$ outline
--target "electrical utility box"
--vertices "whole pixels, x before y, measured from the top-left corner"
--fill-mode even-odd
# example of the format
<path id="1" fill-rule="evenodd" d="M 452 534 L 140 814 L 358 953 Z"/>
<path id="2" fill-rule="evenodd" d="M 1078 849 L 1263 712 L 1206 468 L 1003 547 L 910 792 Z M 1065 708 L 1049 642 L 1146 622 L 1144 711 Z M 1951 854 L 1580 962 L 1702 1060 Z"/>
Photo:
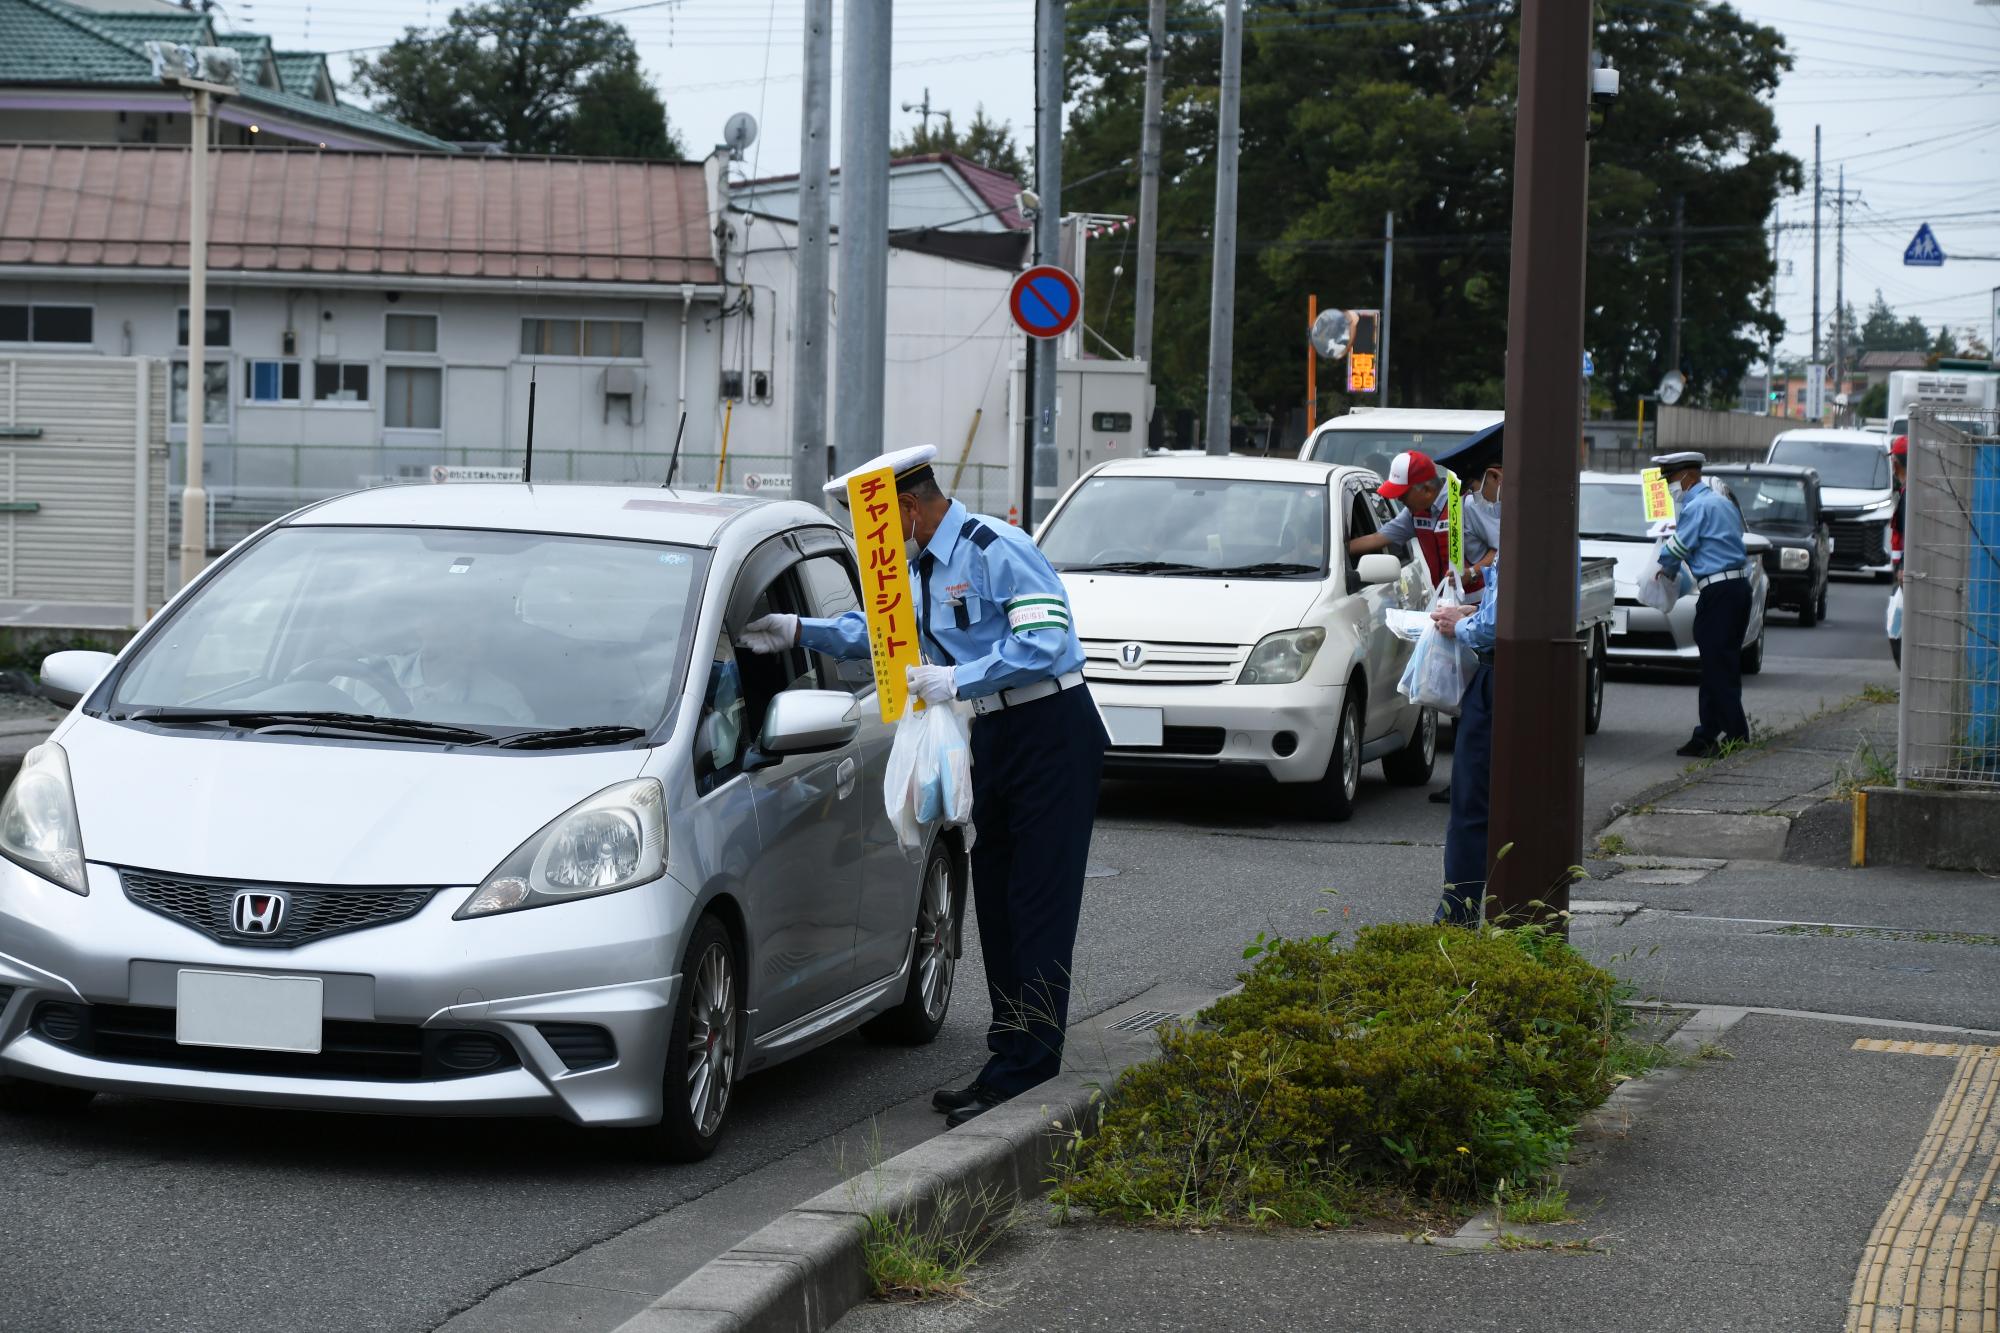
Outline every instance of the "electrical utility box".
<path id="1" fill-rule="evenodd" d="M 1055 435 L 1057 456 L 1054 476 L 1045 475 L 1037 465 L 1033 522 L 1038 522 L 1077 478 L 1102 463 L 1144 455 L 1153 396 L 1147 362 L 1064 358 L 1059 362 Z M 1015 496 L 1019 494 L 1019 462 L 1027 428 L 1028 406 L 1024 403 L 1025 377 L 1023 364 L 1017 357 L 1012 368 L 1010 421 Z"/>

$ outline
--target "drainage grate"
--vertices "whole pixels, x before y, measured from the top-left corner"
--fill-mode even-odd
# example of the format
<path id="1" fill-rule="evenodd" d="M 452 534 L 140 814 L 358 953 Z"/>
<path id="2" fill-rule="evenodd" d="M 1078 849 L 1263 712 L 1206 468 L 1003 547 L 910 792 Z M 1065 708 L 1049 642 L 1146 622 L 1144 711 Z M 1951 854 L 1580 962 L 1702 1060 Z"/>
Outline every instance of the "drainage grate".
<path id="1" fill-rule="evenodd" d="M 1109 1031 L 1140 1032 L 1153 1029 L 1176 1019 L 1178 1015 L 1167 1011 L 1143 1010 L 1108 1026 Z"/>
<path id="2" fill-rule="evenodd" d="M 1906 942 L 1958 944 L 2000 947 L 2000 936 L 1957 931 L 1814 924 L 1788 924 L 1763 932 L 1770 934 L 1819 938 L 1854 938 Z"/>

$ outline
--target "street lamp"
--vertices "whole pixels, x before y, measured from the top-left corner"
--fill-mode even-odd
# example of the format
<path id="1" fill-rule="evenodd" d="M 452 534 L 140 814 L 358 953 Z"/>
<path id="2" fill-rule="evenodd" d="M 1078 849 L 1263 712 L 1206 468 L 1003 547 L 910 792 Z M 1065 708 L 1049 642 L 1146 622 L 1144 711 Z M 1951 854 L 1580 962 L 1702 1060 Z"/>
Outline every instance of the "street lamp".
<path id="1" fill-rule="evenodd" d="M 207 245 L 209 215 L 208 168 L 211 98 L 235 94 L 240 76 L 240 54 L 231 48 L 148 42 L 145 47 L 155 75 L 168 85 L 188 90 L 192 100 L 190 192 L 190 230 L 186 452 L 186 475 L 183 493 L 179 576 L 183 586 L 201 572 L 207 562 L 207 499 L 203 483 L 204 462 Z"/>

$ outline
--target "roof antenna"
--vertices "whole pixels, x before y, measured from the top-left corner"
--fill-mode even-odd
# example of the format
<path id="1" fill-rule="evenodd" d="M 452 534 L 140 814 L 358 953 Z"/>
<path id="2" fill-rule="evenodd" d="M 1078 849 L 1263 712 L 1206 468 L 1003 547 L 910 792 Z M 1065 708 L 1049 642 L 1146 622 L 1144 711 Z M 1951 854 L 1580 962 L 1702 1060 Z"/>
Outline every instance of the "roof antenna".
<path id="1" fill-rule="evenodd" d="M 686 412 L 684 408 L 680 415 L 676 436 L 670 459 L 670 466 L 665 480 L 662 485 L 662 489 L 671 489 L 677 468 L 680 449 L 687 419 Z"/>
<path id="2" fill-rule="evenodd" d="M 531 364 L 531 375 L 528 398 L 526 438 L 523 482 L 532 484 L 532 466 L 537 388 L 536 376 L 538 369 L 538 361 Z"/>

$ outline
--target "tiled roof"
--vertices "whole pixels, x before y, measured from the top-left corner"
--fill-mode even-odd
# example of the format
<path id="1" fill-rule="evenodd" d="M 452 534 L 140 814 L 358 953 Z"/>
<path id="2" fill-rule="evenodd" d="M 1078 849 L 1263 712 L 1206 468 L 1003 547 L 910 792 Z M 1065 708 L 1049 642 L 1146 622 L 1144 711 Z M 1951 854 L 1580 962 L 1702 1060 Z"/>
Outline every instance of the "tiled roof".
<path id="1" fill-rule="evenodd" d="M 89 19 L 134 47 L 139 47 L 146 40 L 192 44 L 205 44 L 212 35 L 207 16 L 197 13 L 147 12 L 115 12 L 105 13 L 85 11 Z"/>
<path id="2" fill-rule="evenodd" d="M 994 217 L 1009 229 L 1028 230 L 1032 225 L 1019 213 L 1014 201 L 1023 185 L 1010 175 L 981 165 L 954 153 L 935 153 L 897 157 L 891 159 L 890 168 L 928 164 L 943 164 L 955 170 L 979 198 L 992 208 Z M 751 187 L 797 180 L 797 172 L 761 178 L 750 183 Z M 840 172 L 837 166 L 830 172 L 837 180 Z"/>
<path id="3" fill-rule="evenodd" d="M 325 68 L 325 57 L 319 53 L 301 52 L 276 52 L 274 56 L 283 89 L 296 95 L 312 97 L 318 88 L 321 73 Z"/>
<path id="4" fill-rule="evenodd" d="M 1925 351 L 1897 351 L 1873 350 L 1862 353 L 1857 367 L 1862 370 L 1891 370 L 1926 369 L 1930 363 L 1930 354 Z"/>
<path id="5" fill-rule="evenodd" d="M 455 146 L 382 115 L 340 102 L 330 104 L 291 92 L 245 84 L 237 95 L 242 103 L 268 106 L 275 112 L 391 138 L 435 151 L 456 152 Z"/>
<path id="6" fill-rule="evenodd" d="M 710 284 L 719 280 L 710 247 L 707 188 L 700 164 L 555 158 L 224 148 L 212 153 L 210 273 L 261 272 L 435 276 L 510 283 L 537 280 Z M 187 263 L 187 149 L 178 146 L 0 145 L 0 264 L 178 269 Z"/>

